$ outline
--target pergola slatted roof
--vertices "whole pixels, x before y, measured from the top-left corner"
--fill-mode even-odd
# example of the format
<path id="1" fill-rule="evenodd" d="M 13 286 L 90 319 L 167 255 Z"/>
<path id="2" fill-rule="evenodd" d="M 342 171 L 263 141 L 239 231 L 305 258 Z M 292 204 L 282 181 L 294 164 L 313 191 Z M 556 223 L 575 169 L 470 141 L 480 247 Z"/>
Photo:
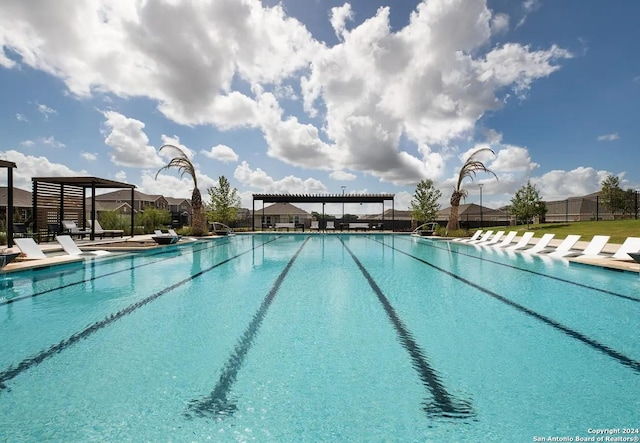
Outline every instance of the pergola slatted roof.
<path id="1" fill-rule="evenodd" d="M 107 179 L 89 176 L 82 177 L 39 177 L 31 179 L 35 182 L 43 182 L 67 185 L 89 188 L 93 187 L 98 188 L 128 188 L 132 189 L 136 187 L 135 185 L 111 180 Z"/>
<path id="2" fill-rule="evenodd" d="M 394 200 L 394 194 L 316 194 L 253 194 L 253 200 L 259 200 L 270 203 L 381 203 Z"/>
<path id="3" fill-rule="evenodd" d="M 253 194 L 253 214 L 256 214 L 255 207 L 255 200 L 263 201 L 263 217 L 264 215 L 264 203 L 322 203 L 322 214 L 324 219 L 324 204 L 329 203 L 379 203 L 383 205 L 383 218 L 384 216 L 384 205 L 385 201 L 392 201 L 392 227 L 395 223 L 393 206 L 395 194 L 390 194 L 386 193 L 380 194 L 352 194 Z M 255 230 L 255 217 L 252 218 L 252 229 Z"/>

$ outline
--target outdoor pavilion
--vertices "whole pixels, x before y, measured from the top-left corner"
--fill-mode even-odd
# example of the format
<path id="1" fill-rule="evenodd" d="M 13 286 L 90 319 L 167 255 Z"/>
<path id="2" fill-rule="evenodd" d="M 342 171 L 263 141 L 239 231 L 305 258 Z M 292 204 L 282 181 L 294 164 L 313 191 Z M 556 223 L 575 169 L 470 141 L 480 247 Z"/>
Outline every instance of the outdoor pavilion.
<path id="1" fill-rule="evenodd" d="M 253 214 L 255 214 L 255 200 L 263 201 L 262 209 L 264 217 L 264 203 L 322 203 L 322 216 L 324 220 L 324 208 L 326 203 L 378 203 L 382 204 L 382 220 L 384 224 L 384 205 L 385 201 L 392 201 L 392 232 L 395 226 L 394 207 L 394 194 L 330 194 L 326 195 L 294 194 L 253 194 Z M 253 215 L 252 220 L 252 230 L 255 231 L 255 218 Z"/>
<path id="2" fill-rule="evenodd" d="M 48 225 L 60 225 L 63 220 L 70 220 L 75 222 L 81 229 L 86 230 L 86 190 L 91 189 L 90 210 L 90 220 L 96 220 L 95 198 L 97 189 L 127 188 L 131 190 L 130 208 L 134 208 L 134 191 L 136 185 L 95 177 L 40 177 L 32 178 L 33 194 L 33 211 L 34 217 L 33 232 L 48 235 Z M 95 240 L 95 223 L 91 223 L 90 239 Z M 131 235 L 134 231 L 134 211 L 131 210 Z"/>
<path id="3" fill-rule="evenodd" d="M 13 199 L 13 169 L 16 168 L 16 164 L 13 162 L 2 160 L 0 160 L 0 168 L 6 168 L 8 177 L 7 180 L 7 204 L 6 225 L 7 241 L 7 245 L 10 249 L 13 245 Z"/>

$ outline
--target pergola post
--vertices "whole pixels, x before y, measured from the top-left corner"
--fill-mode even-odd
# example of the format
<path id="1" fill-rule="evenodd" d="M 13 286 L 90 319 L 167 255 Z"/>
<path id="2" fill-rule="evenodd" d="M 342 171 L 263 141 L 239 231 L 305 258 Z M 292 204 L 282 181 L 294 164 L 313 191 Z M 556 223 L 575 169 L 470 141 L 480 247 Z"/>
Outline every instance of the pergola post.
<path id="1" fill-rule="evenodd" d="M 15 163 L 6 162 L 7 172 L 7 209 L 6 213 L 7 221 L 7 244 L 10 249 L 13 245 L 13 219 L 14 213 L 13 209 L 14 205 L 13 200 L 13 168 L 16 168 Z"/>
<path id="2" fill-rule="evenodd" d="M 92 183 L 91 190 L 91 227 L 90 240 L 95 240 L 96 211 L 95 208 L 95 183 Z M 86 197 L 83 201 L 83 214 L 86 214 Z"/>
<path id="3" fill-rule="evenodd" d="M 134 192 L 134 188 L 131 188 L 131 216 L 130 220 L 131 230 L 131 237 L 135 236 L 134 235 L 134 199 L 135 195 Z"/>

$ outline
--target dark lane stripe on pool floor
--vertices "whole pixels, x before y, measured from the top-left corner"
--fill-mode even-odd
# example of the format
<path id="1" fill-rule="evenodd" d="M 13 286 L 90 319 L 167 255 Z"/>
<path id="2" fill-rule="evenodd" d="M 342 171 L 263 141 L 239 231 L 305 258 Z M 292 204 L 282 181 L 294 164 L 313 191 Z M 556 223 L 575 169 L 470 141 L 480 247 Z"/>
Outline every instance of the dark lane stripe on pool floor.
<path id="1" fill-rule="evenodd" d="M 17 366 L 11 366 L 0 373 L 0 393 L 7 388 L 5 382 L 9 381 L 25 371 L 39 364 L 45 360 L 86 338 L 101 329 L 107 326 L 177 288 L 214 269 L 254 250 L 276 240 L 281 237 L 277 237 L 263 243 L 209 267 L 196 273 L 191 276 L 161 290 L 117 312 L 106 317 L 102 320 L 96 322 L 79 332 L 41 352 L 20 362 Z"/>
<path id="2" fill-rule="evenodd" d="M 427 242 L 436 242 L 433 240 L 426 240 L 419 243 L 425 246 L 472 258 L 505 267 L 536 275 L 550 279 L 574 285 L 580 287 L 611 295 L 634 302 L 640 302 L 640 299 L 627 295 L 608 290 L 561 278 L 561 277 L 552 276 L 539 272 L 488 259 L 474 255 L 447 248 L 439 247 Z M 406 241 L 411 241 L 407 239 L 402 239 Z M 464 245 L 470 247 L 473 245 Z"/>
<path id="3" fill-rule="evenodd" d="M 237 409 L 236 405 L 228 398 L 238 373 L 244 362 L 246 356 L 250 349 L 270 306 L 278 292 L 281 285 L 293 264 L 308 241 L 310 237 L 307 237 L 289 261 L 278 277 L 253 317 L 253 319 L 241 337 L 223 368 L 222 373 L 214 389 L 209 395 L 202 399 L 191 400 L 188 405 L 188 410 L 183 414 L 188 418 L 193 418 L 193 414 L 199 417 L 213 418 L 215 419 L 228 417 L 234 413 Z"/>
<path id="4" fill-rule="evenodd" d="M 123 272 L 129 272 L 135 269 L 155 264 L 180 257 L 185 257 L 182 255 L 176 255 L 174 256 L 162 258 L 151 262 L 130 266 L 127 268 L 82 280 L 70 283 L 31 294 L 19 296 L 11 299 L 4 300 L 0 299 L 0 306 L 15 303 L 15 302 L 28 299 L 60 290 L 96 280 Z M 208 243 L 205 247 L 197 249 L 192 249 L 190 252 L 191 254 L 212 248 Z M 152 253 L 144 256 L 146 257 L 164 254 L 168 252 L 175 252 L 174 251 L 164 250 L 166 251 Z M 229 244 L 230 242 L 222 243 L 213 244 L 213 246 L 219 246 Z M 125 257 L 113 257 L 114 260 L 121 260 Z M 112 260 L 105 261 L 102 263 L 108 263 Z M 134 256 L 128 256 L 125 258 L 131 258 Z M 91 266 L 96 265 L 92 261 Z"/>
<path id="5" fill-rule="evenodd" d="M 431 416 L 450 418 L 467 418 L 475 415 L 469 401 L 454 398 L 446 389 L 440 379 L 437 371 L 432 368 L 425 357 L 424 353 L 416 342 L 411 333 L 406 327 L 389 301 L 370 274 L 351 250 L 340 237 L 343 245 L 367 280 L 382 305 L 394 328 L 402 345 L 409 354 L 412 364 L 423 384 L 430 392 L 436 404 L 425 401 L 425 411 Z"/>
<path id="6" fill-rule="evenodd" d="M 523 313 L 543 322 L 548 325 L 610 357 L 640 374 L 640 362 L 629 357 L 579 332 L 561 324 L 552 319 L 523 306 L 509 299 L 445 269 L 439 267 L 419 257 L 413 255 L 389 245 L 374 238 L 370 237 L 368 238 L 379 243 L 397 252 L 408 256 L 454 278 L 514 308 Z"/>

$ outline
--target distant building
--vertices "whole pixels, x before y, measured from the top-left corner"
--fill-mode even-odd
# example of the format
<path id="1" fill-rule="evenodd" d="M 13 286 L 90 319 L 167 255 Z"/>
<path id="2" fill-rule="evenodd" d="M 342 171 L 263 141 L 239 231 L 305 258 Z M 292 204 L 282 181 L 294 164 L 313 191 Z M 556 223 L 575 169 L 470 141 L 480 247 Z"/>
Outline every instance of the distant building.
<path id="1" fill-rule="evenodd" d="M 459 205 L 458 210 L 458 218 L 461 228 L 466 229 L 485 226 L 510 225 L 511 216 L 504 210 L 489 208 L 472 203 Z M 442 226 L 446 226 L 451 212 L 451 206 L 439 211 L 435 221 Z"/>
<path id="2" fill-rule="evenodd" d="M 254 220 L 256 228 L 272 226 L 276 223 L 301 223 L 308 227 L 310 226 L 311 218 L 311 214 L 304 210 L 290 203 L 276 203 L 269 206 L 265 206 L 264 209 L 255 210 L 254 215 Z"/>
<path id="3" fill-rule="evenodd" d="M 31 216 L 33 204 L 32 201 L 32 193 L 28 191 L 19 188 L 13 187 L 13 195 L 14 217 L 17 221 L 23 222 L 28 220 Z M 7 211 L 8 191 L 8 187 L 0 187 L 0 219 L 4 220 L 6 216 Z"/>
<path id="4" fill-rule="evenodd" d="M 600 191 L 595 193 L 579 197 L 572 197 L 562 200 L 544 202 L 548 211 L 545 216 L 545 222 L 569 222 L 597 220 L 614 220 L 614 215 L 599 202 Z"/>

